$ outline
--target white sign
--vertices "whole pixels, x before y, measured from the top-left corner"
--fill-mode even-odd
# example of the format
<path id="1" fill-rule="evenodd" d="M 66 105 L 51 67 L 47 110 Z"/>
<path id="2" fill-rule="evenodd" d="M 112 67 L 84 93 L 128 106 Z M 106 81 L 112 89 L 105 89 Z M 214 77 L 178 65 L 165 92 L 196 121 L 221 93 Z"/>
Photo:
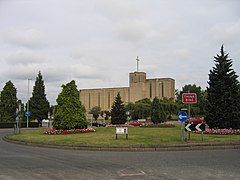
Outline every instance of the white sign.
<path id="1" fill-rule="evenodd" d="M 116 134 L 128 134 L 128 128 L 126 127 L 121 128 L 117 127 L 116 128 Z"/>
<path id="2" fill-rule="evenodd" d="M 86 115 L 87 119 L 89 119 L 93 118 L 93 114 L 88 114 Z"/>

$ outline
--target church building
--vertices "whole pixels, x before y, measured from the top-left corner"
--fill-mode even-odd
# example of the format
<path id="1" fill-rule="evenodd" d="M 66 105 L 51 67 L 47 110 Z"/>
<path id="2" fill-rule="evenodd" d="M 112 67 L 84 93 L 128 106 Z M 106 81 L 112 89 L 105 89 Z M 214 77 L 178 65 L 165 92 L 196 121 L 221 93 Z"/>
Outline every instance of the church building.
<path id="1" fill-rule="evenodd" d="M 111 88 L 88 89 L 82 89 L 78 92 L 80 92 L 80 100 L 85 107 L 88 113 L 92 107 L 99 106 L 102 110 L 106 110 L 110 111 L 116 96 L 119 92 L 123 102 L 126 104 L 130 102 L 134 103 L 139 100 L 146 98 L 148 98 L 152 100 L 156 97 L 160 99 L 166 98 L 170 99 L 171 98 L 175 99 L 175 80 L 171 78 L 164 78 L 146 79 L 146 72 L 139 72 L 137 64 L 137 71 L 135 72 L 129 73 L 129 87 Z M 138 58 L 136 62 L 138 63 Z"/>

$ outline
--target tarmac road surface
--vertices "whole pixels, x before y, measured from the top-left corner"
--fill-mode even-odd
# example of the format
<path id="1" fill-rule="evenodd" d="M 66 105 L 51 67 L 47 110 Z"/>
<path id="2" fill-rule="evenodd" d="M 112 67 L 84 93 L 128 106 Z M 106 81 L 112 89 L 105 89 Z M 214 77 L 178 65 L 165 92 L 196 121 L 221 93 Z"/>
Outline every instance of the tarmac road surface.
<path id="1" fill-rule="evenodd" d="M 140 180 L 146 179 L 155 180 L 198 180 L 202 179 L 217 180 L 240 180 L 240 149 L 230 150 L 213 150 L 191 151 L 137 152 L 110 152 L 88 151 L 73 150 L 53 149 L 34 147 L 8 143 L 2 140 L 2 138 L 5 134 L 14 132 L 12 130 L 0 129 L 0 180 L 73 180 L 80 179 L 93 180 L 97 179 L 106 180 L 124 179 L 125 180 L 135 179 Z"/>

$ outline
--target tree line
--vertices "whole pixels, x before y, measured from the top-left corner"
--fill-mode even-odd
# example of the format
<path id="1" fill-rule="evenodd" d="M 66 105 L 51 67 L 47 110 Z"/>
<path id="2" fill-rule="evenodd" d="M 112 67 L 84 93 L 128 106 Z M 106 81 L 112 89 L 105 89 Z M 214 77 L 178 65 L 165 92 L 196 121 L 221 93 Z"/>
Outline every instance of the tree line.
<path id="1" fill-rule="evenodd" d="M 99 107 L 93 107 L 90 112 L 96 120 L 101 115 L 105 115 L 105 119 L 111 117 L 112 124 L 116 124 L 125 123 L 128 116 L 130 115 L 133 120 L 150 118 L 153 123 L 159 123 L 165 121 L 186 106 L 186 104 L 183 104 L 181 98 L 182 93 L 196 93 L 198 101 L 196 104 L 191 105 L 191 116 L 203 116 L 210 128 L 240 128 L 240 85 L 238 79 L 238 77 L 232 67 L 232 59 L 230 59 L 228 54 L 224 51 L 224 47 L 222 46 L 219 54 L 214 57 L 215 66 L 210 71 L 209 75 L 208 86 L 206 90 L 202 90 L 200 86 L 188 84 L 183 87 L 181 91 L 176 90 L 176 99 L 161 99 L 155 98 L 151 101 L 150 99 L 143 99 L 133 103 L 123 104 L 120 94 L 117 95 L 113 104 L 110 112 L 106 111 L 103 112 Z M 48 117 L 48 112 L 53 111 L 54 117 L 54 127 L 61 129 L 81 128 L 86 127 L 88 123 L 86 119 L 86 110 L 80 101 L 79 94 L 74 80 L 62 86 L 62 91 L 57 98 L 57 104 L 54 108 L 50 107 L 45 92 L 45 85 L 40 71 L 36 78 L 35 85 L 33 89 L 32 96 L 29 101 L 29 108 L 31 112 L 31 119 L 36 119 L 40 122 Z M 12 82 L 8 81 L 1 92 L 0 101 L 0 122 L 6 122 L 15 121 L 17 108 L 21 106 L 22 117 L 24 117 L 24 113 L 26 110 L 26 106 L 16 97 L 17 91 Z"/>
<path id="2" fill-rule="evenodd" d="M 47 99 L 45 92 L 45 87 L 43 78 L 41 73 L 40 70 L 36 78 L 34 87 L 33 88 L 32 96 L 31 97 L 25 105 L 22 102 L 22 100 L 18 100 L 17 97 L 17 90 L 11 80 L 8 81 L 3 88 L 1 92 L 0 99 L 0 122 L 12 122 L 16 121 L 16 116 L 17 116 L 24 121 L 25 119 L 26 121 L 25 113 L 27 110 L 27 103 L 28 103 L 30 111 L 30 116 L 32 120 L 36 120 L 41 123 L 42 119 L 47 119 L 48 115 L 48 112 L 52 111 L 51 110 L 50 105 Z"/>

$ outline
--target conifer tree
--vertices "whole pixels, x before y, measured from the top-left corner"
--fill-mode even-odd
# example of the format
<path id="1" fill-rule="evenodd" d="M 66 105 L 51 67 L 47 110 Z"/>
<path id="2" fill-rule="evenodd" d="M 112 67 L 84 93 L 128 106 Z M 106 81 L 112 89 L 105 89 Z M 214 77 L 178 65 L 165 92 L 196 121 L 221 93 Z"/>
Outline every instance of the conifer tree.
<path id="1" fill-rule="evenodd" d="M 15 121 L 16 119 L 16 110 L 18 106 L 17 99 L 17 91 L 14 85 L 11 81 L 8 81 L 4 87 L 1 93 L 0 107 L 0 121 L 3 122 L 8 122 Z"/>
<path id="2" fill-rule="evenodd" d="M 57 128 L 58 129 L 71 129 L 84 128 L 87 126 L 88 122 L 86 118 L 86 112 L 84 107 L 79 99 L 79 92 L 76 85 L 74 80 L 70 81 L 72 82 L 65 84 L 67 85 L 62 85 L 62 90 L 57 99 L 57 105 L 54 110 L 54 118 L 53 127 Z"/>
<path id="3" fill-rule="evenodd" d="M 153 100 L 152 104 L 151 105 L 151 119 L 154 124 L 161 123 L 159 122 L 163 122 L 165 121 L 167 117 L 165 112 L 163 108 L 163 106 L 160 102 L 160 101 L 156 96 Z"/>
<path id="4" fill-rule="evenodd" d="M 240 128 L 240 105 L 239 86 L 239 82 L 237 79 L 238 77 L 235 72 L 232 68 L 232 59 L 229 59 L 229 54 L 225 53 L 223 46 L 221 48 L 220 54 L 214 57 L 215 59 L 215 67 L 210 71 L 207 92 L 207 104 L 206 111 L 207 109 L 206 118 L 206 122 L 210 128 Z"/>
<path id="5" fill-rule="evenodd" d="M 111 111 L 111 123 L 114 124 L 124 124 L 127 120 L 126 109 L 122 100 L 121 99 L 120 93 L 118 93 L 112 106 Z"/>
<path id="6" fill-rule="evenodd" d="M 31 113 L 30 115 L 31 119 L 37 119 L 40 123 L 42 119 L 46 119 L 48 117 L 48 113 L 50 109 L 49 103 L 46 97 L 45 91 L 45 87 L 43 78 L 40 71 L 39 71 L 38 75 L 36 78 L 35 85 L 33 88 L 32 96 L 29 101 L 29 110 Z"/>

